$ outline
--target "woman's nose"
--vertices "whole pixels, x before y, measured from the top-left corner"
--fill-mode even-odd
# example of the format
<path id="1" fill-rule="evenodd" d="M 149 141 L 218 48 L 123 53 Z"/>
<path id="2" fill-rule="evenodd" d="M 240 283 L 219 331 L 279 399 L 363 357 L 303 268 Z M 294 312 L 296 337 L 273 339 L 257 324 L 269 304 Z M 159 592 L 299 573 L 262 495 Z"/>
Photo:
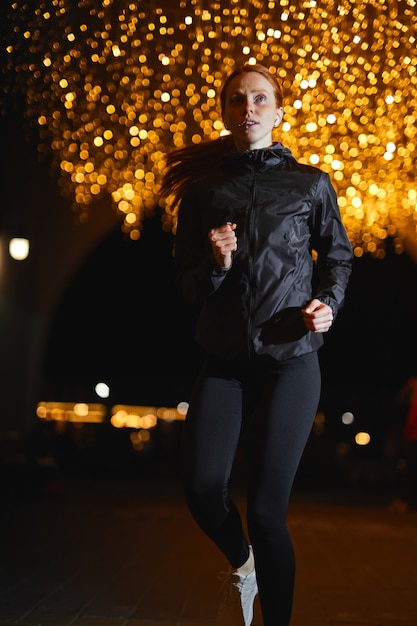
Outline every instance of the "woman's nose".
<path id="1" fill-rule="evenodd" d="M 246 114 L 248 114 L 252 112 L 253 110 L 252 104 L 248 99 L 245 104 L 245 108 Z"/>

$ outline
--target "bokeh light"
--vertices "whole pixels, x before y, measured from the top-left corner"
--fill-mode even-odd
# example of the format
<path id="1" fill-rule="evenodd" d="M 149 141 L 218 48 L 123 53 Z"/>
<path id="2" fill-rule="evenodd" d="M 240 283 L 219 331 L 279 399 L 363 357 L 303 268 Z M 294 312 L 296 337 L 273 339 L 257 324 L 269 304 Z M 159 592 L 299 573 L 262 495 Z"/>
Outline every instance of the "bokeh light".
<path id="1" fill-rule="evenodd" d="M 103 399 L 108 398 L 110 394 L 110 388 L 107 384 L 103 382 L 98 382 L 95 387 L 95 391 L 98 396 Z"/>
<path id="2" fill-rule="evenodd" d="M 70 198 L 78 220 L 86 221 L 96 200 L 107 194 L 116 209 L 123 215 L 123 229 L 133 239 L 139 238 L 144 217 L 154 213 L 166 151 L 220 136 L 224 131 L 218 104 L 219 89 L 225 76 L 240 62 L 263 63 L 280 77 L 286 94 L 284 123 L 276 135 L 302 162 L 314 164 L 329 172 L 338 192 L 341 213 L 356 255 L 385 256 L 385 238 L 393 236 L 397 252 L 401 252 L 401 229 L 417 223 L 415 167 L 417 152 L 417 112 L 416 0 L 341 0 L 319 3 L 314 0 L 220 1 L 175 0 L 158 3 L 135 0 L 52 0 L 30 3 L 18 0 L 11 4 L 2 27 L 2 46 L 6 59 L 1 68 L 3 81 L 2 112 L 7 112 L 16 94 L 24 95 L 26 115 L 39 129 L 39 151 L 52 154 L 64 194 Z M 176 214 L 168 199 L 163 206 L 163 229 L 175 231 Z"/>

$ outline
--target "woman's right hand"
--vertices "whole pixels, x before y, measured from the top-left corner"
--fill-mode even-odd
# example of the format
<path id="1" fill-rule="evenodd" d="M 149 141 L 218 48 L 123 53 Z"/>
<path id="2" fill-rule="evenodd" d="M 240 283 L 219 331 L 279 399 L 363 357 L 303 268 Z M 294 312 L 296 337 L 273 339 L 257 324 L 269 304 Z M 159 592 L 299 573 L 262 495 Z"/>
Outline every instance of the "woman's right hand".
<path id="1" fill-rule="evenodd" d="M 232 263 L 232 253 L 237 250 L 237 238 L 235 232 L 236 224 L 228 222 L 223 226 L 210 230 L 208 235 L 216 265 L 219 267 L 227 269 L 231 267 Z"/>

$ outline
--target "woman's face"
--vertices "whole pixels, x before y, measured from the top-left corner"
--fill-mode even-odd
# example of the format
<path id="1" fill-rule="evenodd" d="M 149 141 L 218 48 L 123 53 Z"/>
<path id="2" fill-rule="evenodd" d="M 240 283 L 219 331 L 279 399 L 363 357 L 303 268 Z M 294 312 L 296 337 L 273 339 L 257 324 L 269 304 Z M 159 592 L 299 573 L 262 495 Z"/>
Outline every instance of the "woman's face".
<path id="1" fill-rule="evenodd" d="M 235 144 L 239 152 L 253 149 L 269 147 L 272 143 L 272 130 L 282 121 L 283 109 L 277 105 L 273 88 L 267 79 L 257 72 L 245 72 L 233 78 L 227 88 L 223 115 L 226 128 L 232 133 Z"/>

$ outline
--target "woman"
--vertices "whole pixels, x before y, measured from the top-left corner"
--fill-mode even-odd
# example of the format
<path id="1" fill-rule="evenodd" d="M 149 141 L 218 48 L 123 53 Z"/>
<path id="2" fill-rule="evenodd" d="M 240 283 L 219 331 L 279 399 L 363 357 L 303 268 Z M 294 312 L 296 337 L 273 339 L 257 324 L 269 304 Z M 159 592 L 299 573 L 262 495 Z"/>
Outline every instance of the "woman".
<path id="1" fill-rule="evenodd" d="M 340 217 L 336 196 L 328 175 L 316 168 L 298 163 L 287 148 L 272 140 L 273 129 L 279 126 L 283 116 L 281 88 L 274 75 L 261 65 L 244 65 L 226 79 L 221 94 L 222 115 L 230 136 L 173 153 L 168 158 L 168 170 L 162 186 L 162 194 L 174 193 L 180 200 L 176 238 L 176 264 L 181 292 L 196 311 L 196 340 L 204 352 L 204 361 L 193 391 L 184 428 L 183 466 L 186 501 L 197 523 L 225 555 L 231 566 L 231 588 L 238 603 L 224 604 L 217 621 L 231 626 L 252 623 L 254 600 L 258 590 L 264 626 L 289 626 L 292 607 L 295 569 L 293 548 L 286 522 L 287 509 L 294 477 L 314 420 L 319 401 L 321 380 L 317 352 L 341 307 L 351 270 L 352 250 Z M 228 493 L 228 483 L 238 443 L 244 434 L 246 442 L 247 494 L 247 522 L 249 539 L 245 536 L 239 512 Z"/>

